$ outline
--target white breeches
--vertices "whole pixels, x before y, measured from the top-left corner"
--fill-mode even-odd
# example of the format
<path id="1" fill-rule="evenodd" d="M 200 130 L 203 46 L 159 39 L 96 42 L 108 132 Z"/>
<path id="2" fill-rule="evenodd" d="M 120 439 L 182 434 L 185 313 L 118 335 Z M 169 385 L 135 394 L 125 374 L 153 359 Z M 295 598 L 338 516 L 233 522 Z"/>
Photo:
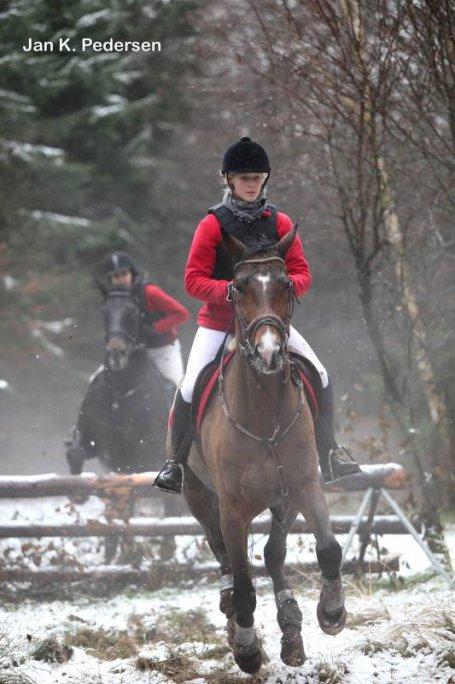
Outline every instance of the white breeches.
<path id="1" fill-rule="evenodd" d="M 147 354 L 159 372 L 165 379 L 171 381 L 176 387 L 180 382 L 184 374 L 184 370 L 180 342 L 177 338 L 173 343 L 160 347 L 147 349 Z"/>
<path id="2" fill-rule="evenodd" d="M 197 330 L 189 356 L 186 372 L 181 387 L 181 392 L 183 399 L 187 402 L 191 402 L 194 386 L 198 376 L 203 367 L 214 359 L 224 339 L 226 333 L 210 329 L 201 326 Z M 328 373 L 310 346 L 297 330 L 291 326 L 290 328 L 289 347 L 301 354 L 311 362 L 316 368 L 320 374 L 323 387 L 326 387 L 329 383 Z M 234 337 L 230 334 L 227 341 L 229 341 Z"/>
<path id="3" fill-rule="evenodd" d="M 298 331 L 292 326 L 290 326 L 289 345 L 290 348 L 300 354 L 311 362 L 319 373 L 321 378 L 323 389 L 329 385 L 329 377 L 327 371 L 324 366 L 308 343 Z"/>

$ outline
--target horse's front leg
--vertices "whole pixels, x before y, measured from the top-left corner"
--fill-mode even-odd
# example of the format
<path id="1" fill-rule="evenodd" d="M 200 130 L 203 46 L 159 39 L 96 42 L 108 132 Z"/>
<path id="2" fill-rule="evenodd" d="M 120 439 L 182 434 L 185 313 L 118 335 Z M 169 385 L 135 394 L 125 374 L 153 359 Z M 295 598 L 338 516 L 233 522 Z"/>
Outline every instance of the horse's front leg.
<path id="1" fill-rule="evenodd" d="M 247 552 L 247 546 L 248 532 L 252 517 L 241 514 L 237 507 L 236 502 L 230 499 L 220 500 L 220 516 L 221 530 L 228 554 L 233 576 L 233 592 L 232 597 L 235 614 L 234 657 L 236 662 L 242 671 L 252 674 L 260 669 L 262 661 L 261 646 L 254 627 L 254 612 L 256 605 L 256 594 L 250 576 Z"/>
<path id="2" fill-rule="evenodd" d="M 234 610 L 232 600 L 233 579 L 230 562 L 220 527 L 220 516 L 217 496 L 210 491 L 199 479 L 189 467 L 185 475 L 183 490 L 184 497 L 192 513 L 203 527 L 210 547 L 220 565 L 221 576 L 220 589 L 220 609 L 225 615 L 227 619 L 227 629 L 229 645 L 234 648 Z"/>
<path id="3" fill-rule="evenodd" d="M 342 551 L 332 532 L 329 514 L 324 494 L 319 482 L 312 480 L 305 482 L 303 489 L 303 501 L 302 512 L 313 531 L 316 539 L 316 551 L 318 562 L 322 572 L 322 589 L 317 609 L 317 615 L 320 627 L 327 634 L 335 635 L 343 629 L 346 623 L 346 611 L 344 605 L 344 592 L 341 577 L 341 563 Z"/>
<path id="4" fill-rule="evenodd" d="M 66 459 L 72 475 L 80 475 L 82 472 L 84 463 L 90 456 L 87 450 L 83 445 L 83 437 L 79 428 L 75 425 L 72 429 L 70 434 L 64 443 L 67 448 L 66 453 Z M 89 443 L 87 439 L 84 442 Z"/>
<path id="5" fill-rule="evenodd" d="M 272 509 L 273 518 L 268 541 L 264 549 L 264 557 L 267 570 L 273 582 L 275 598 L 277 609 L 277 620 L 283 635 L 281 641 L 281 659 L 285 664 L 296 667 L 302 665 L 305 660 L 305 656 L 301 633 L 302 615 L 284 571 L 284 565 L 286 553 L 286 543 L 288 531 L 296 517 L 296 509 L 290 509 L 285 513 L 282 509 Z"/>

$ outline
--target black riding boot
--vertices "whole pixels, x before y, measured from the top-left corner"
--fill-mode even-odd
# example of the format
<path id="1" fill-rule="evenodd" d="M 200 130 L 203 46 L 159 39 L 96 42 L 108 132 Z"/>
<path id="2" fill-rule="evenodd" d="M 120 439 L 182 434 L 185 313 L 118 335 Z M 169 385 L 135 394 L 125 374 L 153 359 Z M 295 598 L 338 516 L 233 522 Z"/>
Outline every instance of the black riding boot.
<path id="1" fill-rule="evenodd" d="M 322 400 L 318 419 L 315 425 L 315 435 L 321 470 L 324 482 L 329 482 L 344 477 L 356 474 L 362 471 L 351 455 L 344 447 L 338 445 L 335 438 L 334 421 L 334 407 L 333 388 L 331 380 L 329 378 L 329 385 L 322 390 Z"/>
<path id="2" fill-rule="evenodd" d="M 191 418 L 191 404 L 184 401 L 179 389 L 176 394 L 173 412 L 173 420 L 171 430 L 171 447 L 173 458 L 167 460 L 164 466 L 157 476 L 153 485 L 164 491 L 169 492 L 181 493 L 183 478 L 183 467 L 186 463 L 191 446 L 192 441 Z"/>

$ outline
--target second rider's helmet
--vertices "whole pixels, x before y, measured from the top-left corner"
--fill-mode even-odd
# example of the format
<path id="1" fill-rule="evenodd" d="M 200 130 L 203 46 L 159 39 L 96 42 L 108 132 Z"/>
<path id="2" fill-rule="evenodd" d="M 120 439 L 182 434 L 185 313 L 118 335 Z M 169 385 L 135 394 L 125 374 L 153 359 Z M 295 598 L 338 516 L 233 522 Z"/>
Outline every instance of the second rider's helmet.
<path id="1" fill-rule="evenodd" d="M 113 274 L 126 269 L 131 270 L 134 279 L 138 273 L 138 271 L 132 258 L 128 253 L 121 251 L 117 251 L 110 254 L 106 259 L 103 265 L 103 275 L 109 278 Z"/>

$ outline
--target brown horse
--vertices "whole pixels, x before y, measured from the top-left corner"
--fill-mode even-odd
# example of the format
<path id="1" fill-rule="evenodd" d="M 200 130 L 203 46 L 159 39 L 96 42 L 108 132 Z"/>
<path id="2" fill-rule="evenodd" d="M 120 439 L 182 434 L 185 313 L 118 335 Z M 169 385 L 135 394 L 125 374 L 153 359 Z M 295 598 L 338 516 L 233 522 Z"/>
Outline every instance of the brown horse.
<path id="1" fill-rule="evenodd" d="M 316 553 L 322 573 L 322 588 L 317 613 L 320 626 L 327 634 L 336 634 L 345 626 L 346 616 L 340 573 L 341 549 L 332 532 L 327 508 L 318 473 L 318 459 L 311 413 L 299 380 L 293 381 L 294 369 L 288 351 L 287 341 L 294 296 L 283 259 L 296 234 L 296 227 L 268 251 L 247 259 L 244 244 L 229 236 L 224 237 L 223 244 L 235 260 L 234 279 L 230 290 L 236 324 L 234 357 L 225 370 L 221 367 L 218 400 L 213 399 L 207 409 L 200 433 L 192 447 L 186 471 L 183 492 L 191 511 L 204 527 L 211 548 L 221 567 L 221 595 L 220 608 L 228 617 L 228 637 L 237 663 L 244 672 L 253 673 L 261 667 L 262 650 L 254 628 L 255 592 L 250 575 L 247 551 L 247 538 L 251 521 L 266 508 L 270 509 L 273 517 L 269 539 L 265 547 L 265 563 L 274 585 L 278 622 L 282 632 L 281 659 L 288 665 L 299 666 L 305 658 L 301 634 L 302 616 L 284 572 L 287 532 L 300 511 L 311 526 L 316 538 Z"/>

